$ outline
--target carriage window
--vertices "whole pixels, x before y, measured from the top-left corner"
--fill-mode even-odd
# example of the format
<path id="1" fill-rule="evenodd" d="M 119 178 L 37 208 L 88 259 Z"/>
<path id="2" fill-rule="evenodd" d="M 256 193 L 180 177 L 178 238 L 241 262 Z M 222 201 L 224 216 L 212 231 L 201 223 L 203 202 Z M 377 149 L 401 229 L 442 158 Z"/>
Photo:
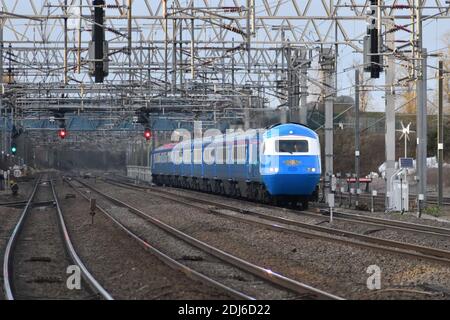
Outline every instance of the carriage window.
<path id="1" fill-rule="evenodd" d="M 239 144 L 237 145 L 236 146 L 236 163 L 239 164 L 245 164 L 246 160 L 246 144 Z"/>
<path id="2" fill-rule="evenodd" d="M 201 164 L 203 159 L 202 158 L 202 148 L 200 145 L 200 149 L 197 145 L 197 147 L 194 147 L 194 163 L 197 164 Z"/>
<path id="3" fill-rule="evenodd" d="M 276 143 L 276 152 L 286 153 L 290 153 L 307 152 L 309 151 L 308 142 L 309 141 L 303 140 L 277 140 Z"/>
<path id="4" fill-rule="evenodd" d="M 217 148 L 216 164 L 225 164 L 226 158 L 225 154 L 225 150 L 223 144 L 219 145 Z"/>

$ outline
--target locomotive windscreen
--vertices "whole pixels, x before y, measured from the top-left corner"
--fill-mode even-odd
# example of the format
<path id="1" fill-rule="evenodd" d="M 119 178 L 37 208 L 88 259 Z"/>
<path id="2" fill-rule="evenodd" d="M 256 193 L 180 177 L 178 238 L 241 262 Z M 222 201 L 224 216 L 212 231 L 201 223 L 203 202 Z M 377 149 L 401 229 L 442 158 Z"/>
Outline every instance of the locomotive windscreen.
<path id="1" fill-rule="evenodd" d="M 308 152 L 309 150 L 308 141 L 304 140 L 279 140 L 277 141 L 276 142 L 276 152 L 285 153 L 297 153 L 302 152 L 300 153 Z"/>

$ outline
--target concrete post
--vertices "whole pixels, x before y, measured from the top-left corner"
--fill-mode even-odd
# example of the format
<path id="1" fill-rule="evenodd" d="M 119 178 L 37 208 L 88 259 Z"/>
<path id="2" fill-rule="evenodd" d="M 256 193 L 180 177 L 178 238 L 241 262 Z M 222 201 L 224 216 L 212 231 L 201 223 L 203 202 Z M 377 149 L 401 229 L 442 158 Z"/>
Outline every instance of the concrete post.
<path id="1" fill-rule="evenodd" d="M 360 82 L 360 73 L 357 68 L 355 71 L 355 162 L 356 184 L 356 206 L 360 205 L 359 204 L 359 197 L 360 185 L 359 181 L 360 177 L 360 120 L 359 116 L 360 112 Z"/>
<path id="2" fill-rule="evenodd" d="M 443 79 L 444 75 L 443 72 L 444 64 L 443 66 L 443 60 L 439 61 L 438 69 L 438 127 L 438 144 L 437 148 L 438 152 L 438 205 L 442 207 L 443 199 L 443 166 L 444 144 L 444 137 L 443 132 L 444 134 L 443 117 Z"/>
<path id="3" fill-rule="evenodd" d="M 419 59 L 418 66 L 418 75 L 416 84 L 417 96 L 416 100 L 417 108 L 416 112 L 417 118 L 417 163 L 418 197 L 418 214 L 420 216 L 426 203 L 427 173 L 426 159 L 427 159 L 427 49 L 423 49 L 418 51 L 421 53 L 422 59 Z"/>
<path id="4" fill-rule="evenodd" d="M 334 64 L 334 54 L 332 48 L 323 48 L 320 59 L 324 77 L 323 81 L 325 88 L 324 92 L 325 112 L 325 174 L 324 178 L 325 186 L 325 198 L 327 202 L 331 192 L 331 181 L 334 169 L 333 167 L 334 163 Z"/>
<path id="5" fill-rule="evenodd" d="M 385 148 L 386 162 L 385 177 L 387 201 L 386 202 L 386 209 L 392 207 L 392 187 L 390 183 L 391 179 L 395 172 L 395 106 L 396 102 L 395 81 L 395 75 L 396 71 L 395 58 L 392 54 L 387 55 L 387 65 L 385 81 L 386 88 L 385 95 L 386 98 L 385 103 L 386 122 L 385 129 Z M 395 48 L 395 32 L 386 33 L 386 46 L 391 54 Z M 394 21 L 392 20 L 386 23 L 386 28 L 387 30 L 394 26 Z"/>
<path id="6" fill-rule="evenodd" d="M 418 189 L 417 191 L 418 215 L 420 218 L 426 199 L 426 180 L 427 134 L 427 113 L 426 106 L 427 68 L 426 49 L 423 49 L 423 44 L 422 35 L 423 31 L 422 26 L 422 0 L 415 0 L 414 5 L 415 17 L 415 30 L 414 57 L 416 62 L 415 66 L 416 86 L 416 90 L 417 94 L 416 99 L 416 124 L 417 128 L 416 167 L 417 173 L 416 180 L 418 184 Z"/>

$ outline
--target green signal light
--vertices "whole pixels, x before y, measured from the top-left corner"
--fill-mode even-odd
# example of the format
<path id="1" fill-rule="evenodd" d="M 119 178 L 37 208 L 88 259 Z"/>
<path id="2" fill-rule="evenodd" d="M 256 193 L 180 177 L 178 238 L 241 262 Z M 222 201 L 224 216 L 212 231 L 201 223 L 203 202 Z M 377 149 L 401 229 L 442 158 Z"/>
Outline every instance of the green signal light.
<path id="1" fill-rule="evenodd" d="M 14 155 L 17 151 L 17 148 L 16 147 L 12 147 L 12 149 L 11 150 Z"/>

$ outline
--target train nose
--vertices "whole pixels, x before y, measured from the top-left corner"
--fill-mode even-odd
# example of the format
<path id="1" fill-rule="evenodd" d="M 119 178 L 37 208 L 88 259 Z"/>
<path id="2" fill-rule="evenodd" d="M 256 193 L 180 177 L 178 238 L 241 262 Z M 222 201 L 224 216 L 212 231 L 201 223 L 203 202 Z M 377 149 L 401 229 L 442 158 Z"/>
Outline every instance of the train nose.
<path id="1" fill-rule="evenodd" d="M 320 179 L 321 170 L 320 169 L 320 161 L 318 156 L 293 156 L 282 156 L 266 158 L 261 167 L 261 173 L 264 184 L 271 195 L 311 195 L 314 191 Z"/>
<path id="2" fill-rule="evenodd" d="M 301 175 L 289 173 L 283 173 L 281 174 L 267 175 L 262 178 L 265 185 L 268 191 L 272 195 L 311 195 L 314 191 L 320 179 L 320 174 L 301 174 Z"/>

